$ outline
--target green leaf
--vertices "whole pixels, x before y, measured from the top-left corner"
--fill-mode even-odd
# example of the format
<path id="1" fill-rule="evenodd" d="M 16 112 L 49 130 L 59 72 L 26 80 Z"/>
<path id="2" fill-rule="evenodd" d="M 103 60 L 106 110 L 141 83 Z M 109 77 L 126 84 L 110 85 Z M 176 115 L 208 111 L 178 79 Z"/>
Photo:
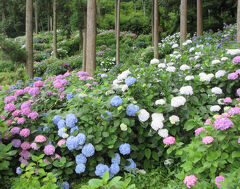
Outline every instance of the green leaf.
<path id="1" fill-rule="evenodd" d="M 196 125 L 194 121 L 194 120 L 191 119 L 187 121 L 184 125 L 184 129 L 188 131 L 194 128 Z"/>
<path id="2" fill-rule="evenodd" d="M 145 152 L 145 157 L 148 159 L 150 159 L 151 155 L 151 151 L 148 147 L 146 150 L 145 148 L 144 154 Z"/>
<path id="3" fill-rule="evenodd" d="M 110 172 L 106 171 L 103 176 L 102 179 L 103 184 L 106 185 L 109 179 L 109 173 Z"/>
<path id="4" fill-rule="evenodd" d="M 100 143 L 99 145 L 96 145 L 95 148 L 96 151 L 101 151 L 103 147 Z"/>
<path id="5" fill-rule="evenodd" d="M 159 158 L 158 153 L 157 153 L 153 151 L 152 153 L 152 157 L 154 160 L 159 161 Z"/>
<path id="6" fill-rule="evenodd" d="M 232 158 L 240 157 L 240 151 L 234 151 L 232 154 Z"/>
<path id="7" fill-rule="evenodd" d="M 109 137 L 109 133 L 108 132 L 104 132 L 102 133 L 103 137 Z"/>
<path id="8" fill-rule="evenodd" d="M 88 183 L 90 187 L 88 188 L 96 189 L 103 186 L 103 184 L 102 180 L 98 179 L 91 179 L 91 181 L 90 179 Z"/>

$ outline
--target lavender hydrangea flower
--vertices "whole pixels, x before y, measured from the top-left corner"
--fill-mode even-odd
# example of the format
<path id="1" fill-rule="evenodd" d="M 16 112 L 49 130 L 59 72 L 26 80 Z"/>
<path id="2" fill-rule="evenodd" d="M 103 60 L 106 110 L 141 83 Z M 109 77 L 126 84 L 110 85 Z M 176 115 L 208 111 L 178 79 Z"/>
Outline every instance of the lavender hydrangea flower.
<path id="1" fill-rule="evenodd" d="M 128 160 L 131 164 L 128 166 L 124 166 L 124 168 L 128 171 L 132 171 L 136 169 L 136 165 L 134 161 L 131 159 L 127 159 L 127 162 Z"/>
<path id="2" fill-rule="evenodd" d="M 21 167 L 17 167 L 16 172 L 18 175 L 21 174 Z"/>
<path id="3" fill-rule="evenodd" d="M 122 99 L 118 96 L 116 96 L 112 98 L 111 101 L 111 105 L 114 106 L 120 106 L 122 103 Z"/>
<path id="4" fill-rule="evenodd" d="M 120 164 L 120 162 L 121 158 L 119 153 L 115 153 L 114 159 L 113 157 L 111 160 L 112 164 Z"/>
<path id="5" fill-rule="evenodd" d="M 81 173 L 85 172 L 86 167 L 85 164 L 78 164 L 75 169 L 75 171 L 77 174 L 81 174 Z"/>
<path id="6" fill-rule="evenodd" d="M 76 156 L 75 159 L 77 164 L 85 164 L 87 162 L 87 158 L 82 154 L 80 154 Z"/>
<path id="7" fill-rule="evenodd" d="M 127 143 L 120 145 L 119 150 L 122 155 L 126 155 L 130 154 L 131 150 L 130 147 L 131 146 Z"/>
<path id="8" fill-rule="evenodd" d="M 86 140 L 86 136 L 82 133 L 80 133 L 76 136 L 78 143 L 78 145 L 83 145 L 84 144 Z"/>
<path id="9" fill-rule="evenodd" d="M 106 171 L 109 171 L 109 169 L 107 165 L 102 164 L 98 164 L 96 167 L 95 174 L 96 176 L 103 177 L 103 176 Z"/>
<path id="10" fill-rule="evenodd" d="M 58 115 L 56 115 L 55 117 L 54 115 L 53 122 L 56 126 L 58 123 L 61 119 L 62 118 Z"/>
<path id="11" fill-rule="evenodd" d="M 78 120 L 76 116 L 73 114 L 68 114 L 66 117 L 66 125 L 71 128 L 76 126 L 74 125 L 76 124 Z"/>
<path id="12" fill-rule="evenodd" d="M 85 145 L 84 146 L 82 149 L 82 154 L 87 157 L 90 157 L 94 155 L 95 151 L 95 150 L 94 146 L 90 143 Z"/>
<path id="13" fill-rule="evenodd" d="M 119 165 L 115 163 L 116 164 L 112 164 L 110 167 L 110 173 L 113 173 L 111 174 L 116 175 L 120 170 L 120 169 Z"/>
<path id="14" fill-rule="evenodd" d="M 218 119 L 213 123 L 214 127 L 218 130 L 225 130 L 231 127 L 233 127 L 234 124 L 233 123 L 230 119 L 226 118 L 220 118 Z"/>
<path id="15" fill-rule="evenodd" d="M 127 115 L 132 117 L 135 116 L 136 113 L 140 110 L 139 106 L 131 104 L 129 105 L 128 106 L 126 110 L 126 113 Z"/>
<path id="16" fill-rule="evenodd" d="M 134 77 L 129 76 L 125 81 L 125 83 L 129 86 L 135 84 L 136 80 Z"/>

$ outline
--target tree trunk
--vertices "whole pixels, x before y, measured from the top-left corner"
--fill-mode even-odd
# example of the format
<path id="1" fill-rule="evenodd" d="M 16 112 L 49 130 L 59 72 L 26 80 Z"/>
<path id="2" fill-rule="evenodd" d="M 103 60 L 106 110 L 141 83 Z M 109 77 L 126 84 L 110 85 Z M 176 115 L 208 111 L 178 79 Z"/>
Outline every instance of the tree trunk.
<path id="1" fill-rule="evenodd" d="M 101 12 L 101 8 L 100 10 L 101 6 L 100 8 L 101 5 L 100 0 L 97 0 L 97 16 L 98 24 L 100 24 Z"/>
<path id="2" fill-rule="evenodd" d="M 38 33 L 38 0 L 35 0 L 35 31 L 37 35 Z"/>
<path id="3" fill-rule="evenodd" d="M 115 35 L 117 35 L 117 24 L 116 26 L 117 20 L 117 0 L 115 0 Z"/>
<path id="4" fill-rule="evenodd" d="M 145 2 L 146 1 L 142 0 L 142 4 L 144 13 L 144 18 L 146 15 L 146 9 Z"/>
<path id="5" fill-rule="evenodd" d="M 79 52 L 81 53 L 83 49 L 83 29 L 80 25 L 79 30 L 79 40 L 80 38 L 79 47 Z"/>
<path id="6" fill-rule="evenodd" d="M 152 20 L 151 18 L 152 26 L 152 46 L 154 46 L 154 0 L 152 0 Z"/>
<path id="7" fill-rule="evenodd" d="M 4 23 L 6 18 L 5 11 L 5 0 L 2 0 L 2 23 Z"/>
<path id="8" fill-rule="evenodd" d="M 116 64 L 118 64 L 119 66 L 120 62 L 120 0 L 117 0 L 117 20 L 116 18 L 117 22 L 115 23 L 116 25 Z"/>
<path id="9" fill-rule="evenodd" d="M 181 0 L 180 13 L 181 13 L 180 18 L 180 44 L 181 46 L 183 42 L 186 41 L 187 31 L 187 0 Z"/>
<path id="10" fill-rule="evenodd" d="M 158 0 L 154 0 L 154 58 L 158 59 L 158 40 L 159 36 L 158 27 L 159 29 L 158 25 L 159 27 L 158 20 Z"/>
<path id="11" fill-rule="evenodd" d="M 87 29 L 87 13 L 85 10 L 84 15 L 84 24 L 83 39 L 83 53 L 82 51 L 83 55 L 82 68 L 83 71 L 86 71 L 86 51 L 87 37 L 87 31 L 86 33 Z"/>
<path id="12" fill-rule="evenodd" d="M 203 34 L 203 27 L 202 12 L 202 0 L 197 0 L 197 36 L 202 36 Z"/>
<path id="13" fill-rule="evenodd" d="M 57 30 L 56 32 L 57 25 L 56 10 L 56 0 L 53 0 L 53 55 L 56 59 L 57 57 Z"/>
<path id="14" fill-rule="evenodd" d="M 27 76 L 30 76 L 28 77 L 33 78 L 33 23 L 32 25 L 33 17 L 33 5 L 32 0 L 26 0 L 26 41 L 27 39 L 26 44 L 27 55 L 26 70 Z"/>
<path id="15" fill-rule="evenodd" d="M 86 71 L 90 74 L 92 77 L 96 69 L 96 0 L 88 0 L 87 3 L 87 35 L 86 54 Z"/>
<path id="16" fill-rule="evenodd" d="M 48 31 L 50 31 L 50 7 L 51 5 L 49 1 L 47 1 L 48 3 L 47 2 L 48 6 Z"/>
<path id="17" fill-rule="evenodd" d="M 237 13 L 237 42 L 240 43 L 240 0 L 238 0 Z"/>

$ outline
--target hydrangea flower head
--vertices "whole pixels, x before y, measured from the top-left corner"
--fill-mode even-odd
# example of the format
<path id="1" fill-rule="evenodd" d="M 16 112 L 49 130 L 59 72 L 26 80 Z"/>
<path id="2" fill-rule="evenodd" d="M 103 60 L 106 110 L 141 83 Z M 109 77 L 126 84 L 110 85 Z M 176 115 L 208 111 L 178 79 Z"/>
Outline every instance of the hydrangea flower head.
<path id="1" fill-rule="evenodd" d="M 4 103 L 9 103 L 10 102 L 18 100 L 17 99 L 17 97 L 15 96 L 8 96 L 4 98 Z"/>
<path id="2" fill-rule="evenodd" d="M 171 137 L 168 137 L 164 139 L 163 138 L 163 143 L 167 145 L 171 145 L 175 144 L 176 140 L 174 137 L 170 136 Z"/>
<path id="3" fill-rule="evenodd" d="M 39 135 L 35 137 L 34 142 L 38 143 L 42 143 L 46 141 L 47 140 L 45 136 L 41 135 Z"/>
<path id="4" fill-rule="evenodd" d="M 233 80 L 237 79 L 238 78 L 238 74 L 234 73 L 230 73 L 229 75 L 228 73 L 228 79 Z"/>
<path id="5" fill-rule="evenodd" d="M 14 104 L 10 103 L 11 104 L 6 104 L 4 108 L 5 111 L 10 112 L 15 110 L 16 108 Z"/>
<path id="6" fill-rule="evenodd" d="M 34 88 L 35 87 L 40 87 L 44 85 L 43 81 L 40 80 L 33 83 Z"/>
<path id="7" fill-rule="evenodd" d="M 53 122 L 56 126 L 58 123 L 61 119 L 62 118 L 58 115 L 55 115 L 53 119 Z"/>
<path id="8" fill-rule="evenodd" d="M 130 154 L 131 150 L 130 145 L 127 143 L 120 145 L 119 150 L 122 155 L 126 155 Z"/>
<path id="9" fill-rule="evenodd" d="M 129 76 L 129 78 L 128 76 L 126 80 L 125 81 L 126 85 L 130 86 L 134 84 L 135 84 L 136 80 L 134 77 Z"/>
<path id="10" fill-rule="evenodd" d="M 65 128 L 65 122 L 62 118 L 61 120 L 59 120 L 57 124 L 58 128 L 58 129 L 62 129 Z"/>
<path id="11" fill-rule="evenodd" d="M 202 138 L 202 142 L 205 144 L 209 144 L 213 142 L 214 140 L 214 138 L 210 136 L 207 136 Z"/>
<path id="12" fill-rule="evenodd" d="M 23 150 L 27 150 L 31 148 L 30 143 L 26 141 L 22 143 L 21 146 L 21 147 Z"/>
<path id="13" fill-rule="evenodd" d="M 111 100 L 111 105 L 114 106 L 118 106 L 122 105 L 122 99 L 118 96 L 114 96 Z"/>
<path id="14" fill-rule="evenodd" d="M 21 173 L 21 167 L 17 167 L 16 172 L 16 174 L 20 175 Z"/>
<path id="15" fill-rule="evenodd" d="M 184 105 L 186 103 L 186 99 L 182 96 L 177 96 L 179 97 L 173 97 L 171 100 L 171 106 L 176 107 L 178 107 Z"/>
<path id="16" fill-rule="evenodd" d="M 233 58 L 232 62 L 235 63 L 240 63 L 240 56 L 237 56 Z"/>
<path id="17" fill-rule="evenodd" d="M 87 157 L 90 157 L 94 155 L 95 151 L 95 150 L 94 146 L 90 143 L 89 144 L 85 144 L 82 149 L 82 154 Z"/>
<path id="18" fill-rule="evenodd" d="M 105 117 L 102 113 L 101 116 L 103 119 L 104 120 L 111 121 L 112 119 L 112 113 L 108 111 L 105 111 L 105 113 L 110 117 L 106 118 Z"/>
<path id="19" fill-rule="evenodd" d="M 19 134 L 21 129 L 18 127 L 13 127 L 10 131 L 10 132 L 12 135 Z"/>
<path id="20" fill-rule="evenodd" d="M 217 118 L 213 124 L 214 126 L 217 130 L 225 130 L 231 127 L 233 127 L 234 124 L 233 123 L 230 119 L 226 118 L 218 118 L 218 120 Z"/>
<path id="21" fill-rule="evenodd" d="M 184 184 L 188 187 L 186 188 L 191 188 L 191 186 L 195 186 L 198 179 L 194 176 L 196 175 L 189 175 L 191 176 L 186 176 L 184 180 Z"/>
<path id="22" fill-rule="evenodd" d="M 110 169 L 110 173 L 114 175 L 118 174 L 118 173 L 120 170 L 119 164 L 118 164 L 114 163 L 116 164 L 111 164 Z"/>
<path id="23" fill-rule="evenodd" d="M 17 124 L 20 124 L 21 125 L 25 123 L 26 119 L 24 118 L 21 118 L 17 119 Z"/>
<path id="24" fill-rule="evenodd" d="M 61 183 L 59 187 L 61 188 L 59 189 L 69 189 L 70 187 L 68 182 L 66 181 L 62 183 Z"/>
<path id="25" fill-rule="evenodd" d="M 66 140 L 64 139 L 62 139 L 58 141 L 57 145 L 60 147 L 65 144 L 66 144 Z"/>
<path id="26" fill-rule="evenodd" d="M 86 167 L 85 164 L 84 164 L 80 163 L 82 164 L 77 164 L 76 169 L 75 167 L 75 172 L 78 174 L 80 174 L 84 172 L 85 172 Z"/>
<path id="27" fill-rule="evenodd" d="M 45 146 L 44 149 L 44 153 L 47 155 L 53 155 L 55 152 L 55 147 L 53 145 L 49 144 Z"/>
<path id="28" fill-rule="evenodd" d="M 140 109 L 139 106 L 132 104 L 131 104 L 127 106 L 126 113 L 127 115 L 132 117 L 135 116 L 135 115 L 139 110 Z"/>
<path id="29" fill-rule="evenodd" d="M 200 134 L 203 130 L 206 134 L 207 130 L 206 130 L 202 127 L 199 128 L 195 130 L 195 135 L 200 135 Z"/>
<path id="30" fill-rule="evenodd" d="M 78 145 L 83 145 L 84 144 L 86 140 L 86 136 L 82 133 L 80 133 L 76 136 L 78 143 Z"/>
<path id="31" fill-rule="evenodd" d="M 32 119 L 33 120 L 34 120 L 40 115 L 35 111 L 33 112 L 32 112 L 28 114 L 28 118 Z"/>
<path id="32" fill-rule="evenodd" d="M 138 117 L 141 122 L 144 122 L 148 120 L 150 116 L 150 115 L 145 109 L 141 109 L 139 112 Z"/>
<path id="33" fill-rule="evenodd" d="M 39 94 L 40 93 L 40 89 L 38 87 L 34 87 L 32 88 L 28 91 L 29 95 L 33 96 Z"/>
<path id="34" fill-rule="evenodd" d="M 120 162 L 121 158 L 119 153 L 115 153 L 114 159 L 113 157 L 111 160 L 112 164 L 120 164 Z"/>
<path id="35" fill-rule="evenodd" d="M 87 162 L 87 158 L 82 154 L 80 154 L 76 156 L 75 159 L 77 164 L 85 164 Z"/>
<path id="36" fill-rule="evenodd" d="M 128 159 L 126 160 L 130 162 L 130 165 L 128 166 L 124 166 L 124 169 L 128 171 L 132 171 L 136 169 L 136 165 L 134 161 L 132 159 Z"/>
<path id="37" fill-rule="evenodd" d="M 66 125 L 71 128 L 74 127 L 78 120 L 75 114 L 68 114 L 66 117 Z"/>
<path id="38" fill-rule="evenodd" d="M 30 130 L 27 128 L 25 128 L 21 130 L 19 134 L 21 136 L 25 138 L 29 136 L 30 134 Z"/>
<path id="39" fill-rule="evenodd" d="M 225 177 L 221 176 L 217 176 L 215 179 L 215 183 L 219 189 L 221 188 L 221 183 L 220 185 L 219 181 L 225 181 Z"/>
<path id="40" fill-rule="evenodd" d="M 106 165 L 102 164 L 98 164 L 96 167 L 95 174 L 96 176 L 103 177 L 104 173 L 107 171 L 109 171 L 109 167 Z"/>
<path id="41" fill-rule="evenodd" d="M 21 140 L 19 139 L 13 139 L 12 142 L 12 146 L 16 148 L 19 148 L 21 145 Z"/>
<path id="42" fill-rule="evenodd" d="M 185 95 L 193 95 L 193 88 L 190 86 L 184 86 L 180 88 L 180 94 Z"/>

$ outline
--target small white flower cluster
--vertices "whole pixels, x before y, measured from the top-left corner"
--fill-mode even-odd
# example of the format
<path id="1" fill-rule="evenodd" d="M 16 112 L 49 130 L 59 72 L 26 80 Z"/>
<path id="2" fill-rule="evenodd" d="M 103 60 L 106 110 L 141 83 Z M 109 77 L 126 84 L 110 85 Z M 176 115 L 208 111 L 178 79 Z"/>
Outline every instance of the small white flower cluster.
<path id="1" fill-rule="evenodd" d="M 139 112 L 138 117 L 141 122 L 144 122 L 148 120 L 150 116 L 150 115 L 145 109 L 141 109 Z"/>
<path id="2" fill-rule="evenodd" d="M 220 98 L 219 100 L 218 98 L 218 104 L 220 105 L 224 105 L 225 103 L 224 102 L 224 98 Z"/>
<path id="3" fill-rule="evenodd" d="M 173 43 L 172 48 L 176 48 L 180 46 L 178 44 L 174 44 Z"/>
<path id="4" fill-rule="evenodd" d="M 184 64 L 180 66 L 180 70 L 185 71 L 185 70 L 189 70 L 190 68 L 188 65 Z"/>
<path id="5" fill-rule="evenodd" d="M 157 59 L 155 58 L 150 61 L 150 65 L 155 64 L 159 64 L 161 62 Z"/>
<path id="6" fill-rule="evenodd" d="M 236 55 L 240 54 L 240 49 L 227 49 L 227 52 L 225 53 L 232 55 Z"/>
<path id="7" fill-rule="evenodd" d="M 228 57 L 223 57 L 222 56 L 221 61 L 225 61 L 228 60 Z"/>
<path id="8" fill-rule="evenodd" d="M 214 64 L 218 64 L 222 62 L 221 61 L 217 59 L 216 59 L 212 61 L 213 66 Z"/>
<path id="9" fill-rule="evenodd" d="M 190 53 L 195 50 L 195 47 L 191 47 L 189 50 Z"/>
<path id="10" fill-rule="evenodd" d="M 211 112 L 216 112 L 220 111 L 221 107 L 218 105 L 213 105 L 215 106 L 211 106 L 210 109 Z"/>
<path id="11" fill-rule="evenodd" d="M 215 73 L 215 77 L 218 78 L 223 77 L 226 73 L 226 71 L 224 70 L 220 70 Z"/>
<path id="12" fill-rule="evenodd" d="M 184 86 L 180 88 L 180 94 L 185 95 L 193 95 L 193 88 L 190 86 Z"/>
<path id="13" fill-rule="evenodd" d="M 214 74 L 210 73 L 212 74 L 207 74 L 203 72 L 199 74 L 200 77 L 200 81 L 211 81 L 212 77 L 214 77 Z"/>
<path id="14" fill-rule="evenodd" d="M 168 66 L 170 67 L 167 67 L 166 71 L 169 72 L 175 72 L 176 70 L 177 69 L 173 66 Z"/>
<path id="15" fill-rule="evenodd" d="M 222 94 L 222 89 L 218 87 L 215 87 L 211 89 L 211 92 L 214 94 Z"/>
<path id="16" fill-rule="evenodd" d="M 192 43 L 192 41 L 190 40 L 188 40 L 183 43 L 181 44 L 184 46 L 185 46 Z"/>
<path id="17" fill-rule="evenodd" d="M 195 76 L 189 75 L 185 77 L 185 81 L 190 81 L 191 80 L 195 78 L 193 77 Z"/>
<path id="18" fill-rule="evenodd" d="M 174 107 L 178 107 L 184 105 L 186 103 L 186 99 L 182 96 L 176 96 L 178 97 L 173 97 L 171 100 L 171 106 Z"/>
<path id="19" fill-rule="evenodd" d="M 166 138 L 164 137 L 168 137 L 168 130 L 166 129 L 162 129 L 164 125 L 163 122 L 164 121 L 164 117 L 162 113 L 153 113 L 152 116 L 152 121 L 151 125 L 152 129 L 155 129 L 153 130 L 158 131 L 158 133 L 161 137 Z"/>
<path id="20" fill-rule="evenodd" d="M 160 99 L 155 101 L 155 105 L 162 105 L 166 104 L 165 100 L 164 99 Z"/>
<path id="21" fill-rule="evenodd" d="M 169 117 L 169 121 L 170 119 L 171 124 L 175 124 L 175 123 L 180 121 L 179 117 L 175 115 L 173 115 Z"/>
<path id="22" fill-rule="evenodd" d="M 166 64 L 165 63 L 161 63 L 157 66 L 160 68 L 165 68 L 166 66 Z"/>
<path id="23" fill-rule="evenodd" d="M 119 75 L 118 74 L 117 80 L 116 78 L 113 82 L 113 89 L 121 89 L 124 93 L 127 89 L 128 91 L 128 85 L 124 84 L 121 85 L 120 83 L 124 81 L 131 73 L 129 70 L 127 70 L 123 72 Z"/>

